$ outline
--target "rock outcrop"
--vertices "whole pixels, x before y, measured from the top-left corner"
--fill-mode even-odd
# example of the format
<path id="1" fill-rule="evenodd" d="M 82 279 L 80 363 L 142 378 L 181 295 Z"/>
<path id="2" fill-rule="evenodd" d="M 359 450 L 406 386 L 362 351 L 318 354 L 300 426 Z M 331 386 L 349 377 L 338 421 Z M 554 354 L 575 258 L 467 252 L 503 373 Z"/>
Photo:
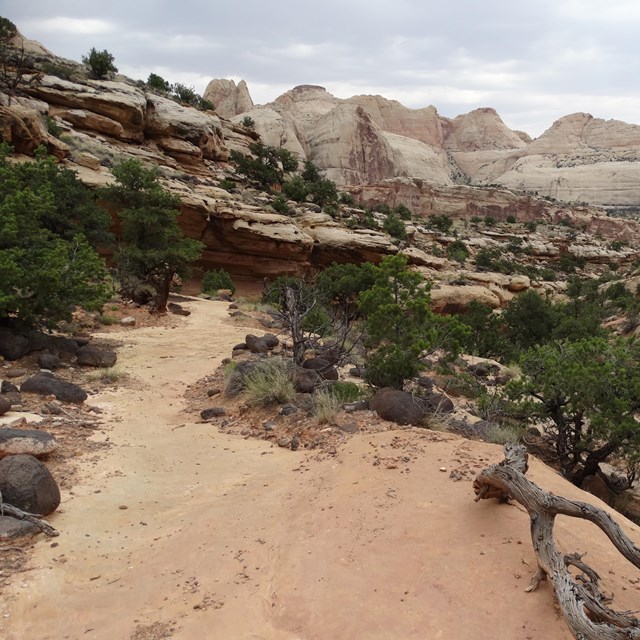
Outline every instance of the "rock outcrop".
<path id="1" fill-rule="evenodd" d="M 205 90 L 203 98 L 213 103 L 216 113 L 222 117 L 229 118 L 250 111 L 253 107 L 253 101 L 250 95 L 246 82 L 242 80 L 236 85 L 235 81 L 226 79 L 215 79 L 210 81 Z"/>

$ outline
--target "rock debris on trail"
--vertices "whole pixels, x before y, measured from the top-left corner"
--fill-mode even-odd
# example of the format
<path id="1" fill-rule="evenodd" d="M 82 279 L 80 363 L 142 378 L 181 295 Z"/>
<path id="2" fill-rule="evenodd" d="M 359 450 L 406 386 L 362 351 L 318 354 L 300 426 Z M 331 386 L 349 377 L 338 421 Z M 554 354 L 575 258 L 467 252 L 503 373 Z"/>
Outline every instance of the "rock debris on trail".
<path id="1" fill-rule="evenodd" d="M 527 513 L 517 505 L 474 504 L 471 483 L 479 470 L 501 459 L 500 447 L 465 440 L 453 435 L 412 428 L 352 436 L 332 458 L 316 459 L 312 452 L 283 450 L 266 442 L 229 435 L 185 412 L 184 388 L 213 371 L 250 329 L 227 322 L 227 304 L 194 300 L 186 305 L 193 314 L 180 320 L 181 326 L 127 330 L 116 336 L 124 342 L 117 358 L 134 383 L 91 400 L 103 408 L 106 426 L 101 436 L 113 444 L 97 462 L 84 463 L 73 495 L 66 495 L 50 522 L 62 533 L 55 543 L 39 541 L 27 571 L 14 576 L 0 604 L 0 637 L 9 640 L 212 638 L 280 640 L 371 639 L 441 639 L 567 640 L 571 637 L 555 606 L 548 585 L 529 595 L 524 591 L 535 568 Z M 589 563 L 602 573 L 605 591 L 614 593 L 616 609 L 635 609 L 640 598 L 640 578 L 590 524 L 558 521 L 558 544 L 589 551 Z M 530 478 L 547 490 L 570 497 L 585 496 L 535 459 L 531 461 Z M 640 529 L 618 516 L 636 543 L 640 538 Z"/>

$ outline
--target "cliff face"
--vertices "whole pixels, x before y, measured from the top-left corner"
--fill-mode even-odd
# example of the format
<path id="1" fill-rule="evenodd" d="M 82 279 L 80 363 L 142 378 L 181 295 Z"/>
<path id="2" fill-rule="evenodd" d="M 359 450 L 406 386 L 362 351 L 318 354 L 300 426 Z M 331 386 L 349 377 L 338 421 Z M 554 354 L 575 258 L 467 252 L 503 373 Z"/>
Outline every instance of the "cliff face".
<path id="1" fill-rule="evenodd" d="M 337 262 L 379 261 L 385 255 L 403 252 L 410 262 L 441 283 L 434 297 L 444 309 L 464 307 L 468 300 L 480 296 L 493 306 L 504 305 L 513 295 L 514 283 L 497 274 L 465 275 L 467 290 L 446 283 L 457 278 L 458 267 L 432 251 L 435 245 L 445 248 L 451 239 L 436 236 L 422 222 L 432 213 L 470 222 L 474 217 L 569 224 L 583 235 L 552 240 L 543 235 L 523 236 L 533 257 L 555 260 L 562 251 L 585 257 L 590 263 L 626 264 L 638 257 L 631 247 L 616 252 L 605 247 L 610 240 L 640 243 L 640 226 L 633 221 L 605 217 L 602 211 L 586 206 L 569 206 L 505 189 L 453 184 L 463 170 L 470 175 L 480 157 L 518 176 L 517 165 L 528 161 L 527 150 L 532 148 L 548 160 L 547 147 L 562 139 L 566 154 L 585 153 L 610 135 L 608 125 L 587 116 L 571 117 L 532 143 L 523 135 L 510 131 L 492 109 L 482 109 L 452 120 L 441 118 L 433 107 L 414 111 L 379 96 L 360 96 L 342 101 L 317 86 L 300 86 L 288 92 L 266 107 L 254 107 L 248 112 L 256 123 L 255 131 L 243 125 L 243 112 L 226 118 L 213 111 L 199 111 L 152 92 L 142 84 L 120 77 L 113 81 L 90 80 L 81 65 L 62 60 L 32 42 L 33 62 L 16 97 L 0 93 L 0 137 L 14 146 L 17 153 L 31 155 L 41 143 L 91 187 L 100 187 L 114 180 L 109 169 L 121 158 L 134 157 L 157 166 L 167 188 L 181 197 L 182 211 L 179 221 L 185 233 L 206 243 L 200 267 L 223 267 L 235 275 L 262 277 L 286 273 L 302 274 Z M 244 187 L 228 161 L 230 149 L 247 153 L 249 144 L 259 139 L 269 145 L 288 147 L 301 158 L 312 158 L 329 177 L 345 185 L 361 203 L 384 202 L 393 207 L 404 203 L 415 215 L 407 227 L 410 243 L 401 243 L 379 229 L 348 228 L 339 216 L 355 221 L 363 212 L 343 206 L 335 220 L 310 203 L 294 206 L 290 216 L 278 215 L 270 206 L 272 198 Z M 252 104 L 245 86 L 219 82 L 211 84 L 211 96 L 217 90 L 220 109 L 230 114 Z M 466 240 L 472 251 L 485 246 L 501 248 L 512 236 L 487 233 Z M 618 122 L 617 154 L 629 154 L 625 136 L 637 133 L 633 126 Z M 64 78 L 43 73 L 38 67 L 44 60 L 65 68 Z M 238 185 L 231 193 L 219 187 L 223 179 Z M 62 132 L 57 138 L 50 133 L 52 120 Z M 597 234 L 603 239 L 593 243 L 587 234 Z M 234 94 L 225 103 L 224 90 Z M 477 172 L 489 171 L 487 161 Z"/>
<path id="2" fill-rule="evenodd" d="M 251 109 L 248 113 L 256 122 L 256 129 L 262 136 L 312 160 L 341 184 L 365 184 L 393 177 L 413 177 L 438 185 L 461 183 L 482 185 L 498 184 L 517 190 L 534 192 L 566 201 L 615 206 L 640 206 L 640 126 L 613 120 L 607 121 L 582 113 L 569 115 L 557 121 L 539 138 L 531 140 L 527 134 L 509 129 L 493 108 L 481 108 L 452 119 L 441 117 L 433 106 L 420 109 L 409 109 L 398 102 L 379 96 L 357 96 L 344 100 L 334 97 L 322 87 L 302 85 L 287 92 L 268 105 Z M 361 121 L 364 113 L 377 129 L 377 136 L 386 138 L 386 145 L 381 146 L 385 159 L 384 166 L 363 162 L 353 169 L 342 167 L 344 147 L 358 149 L 366 145 L 371 133 L 344 121 L 349 118 Z M 328 120 L 340 125 L 340 140 L 320 145 L 312 142 L 326 137 L 317 127 L 325 128 Z M 344 106 L 357 106 L 362 110 L 348 109 Z M 274 134 L 274 122 L 279 133 Z"/>

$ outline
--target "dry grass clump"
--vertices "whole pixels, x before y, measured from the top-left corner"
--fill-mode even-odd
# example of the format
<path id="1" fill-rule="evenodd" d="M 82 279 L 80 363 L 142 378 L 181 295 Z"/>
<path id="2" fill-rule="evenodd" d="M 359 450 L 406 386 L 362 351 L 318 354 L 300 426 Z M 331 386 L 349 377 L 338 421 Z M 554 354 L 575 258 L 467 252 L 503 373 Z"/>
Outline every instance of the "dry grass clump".
<path id="1" fill-rule="evenodd" d="M 333 423 L 337 414 L 340 409 L 340 399 L 333 393 L 326 389 L 321 389 L 316 392 L 313 397 L 313 413 L 319 424 Z"/>
<path id="2" fill-rule="evenodd" d="M 247 399 L 247 404 L 254 406 L 267 406 L 273 404 L 290 402 L 295 396 L 295 389 L 290 377 L 286 362 L 281 358 L 270 358 L 260 362 L 244 377 L 244 388 Z"/>
<path id="3" fill-rule="evenodd" d="M 126 377 L 126 373 L 120 368 L 116 366 L 101 368 L 86 374 L 86 380 L 89 382 L 93 382 L 98 381 L 108 383 L 114 383 Z"/>

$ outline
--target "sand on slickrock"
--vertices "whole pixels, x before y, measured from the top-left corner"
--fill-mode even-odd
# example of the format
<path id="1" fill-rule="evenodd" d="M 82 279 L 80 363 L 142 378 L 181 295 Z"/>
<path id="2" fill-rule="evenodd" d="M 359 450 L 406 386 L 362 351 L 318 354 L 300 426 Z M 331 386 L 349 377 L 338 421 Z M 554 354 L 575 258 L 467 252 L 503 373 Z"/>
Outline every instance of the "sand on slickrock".
<path id="1" fill-rule="evenodd" d="M 568 640 L 571 636 L 556 607 L 548 583 L 531 595 L 524 591 L 535 568 L 527 515 L 521 506 L 474 502 L 471 482 L 479 470 L 503 457 L 500 447 L 415 428 L 352 435 L 333 456 L 319 457 L 313 452 L 285 450 L 264 441 L 224 433 L 185 411 L 184 388 L 212 372 L 249 329 L 227 321 L 226 303 L 195 301 L 184 304 L 193 313 L 177 327 L 129 329 L 109 334 L 123 341 L 118 363 L 136 382 L 91 399 L 104 410 L 105 433 L 113 446 L 101 451 L 99 461 L 81 466 L 77 484 L 50 521 L 61 533 L 56 546 L 43 539 L 37 546 L 27 571 L 14 576 L 0 603 L 0 636 L 6 640 L 115 639 L 149 640 L 211 638 L 265 640 L 385 639 Z M 640 577 L 592 524 L 560 518 L 556 528 L 559 546 L 569 551 L 589 551 L 589 564 L 602 574 L 604 592 L 613 592 L 616 609 L 638 609 Z M 603 504 L 573 487 L 534 458 L 528 476 L 550 492 Z M 640 542 L 640 528 L 616 516 L 636 543 Z"/>

